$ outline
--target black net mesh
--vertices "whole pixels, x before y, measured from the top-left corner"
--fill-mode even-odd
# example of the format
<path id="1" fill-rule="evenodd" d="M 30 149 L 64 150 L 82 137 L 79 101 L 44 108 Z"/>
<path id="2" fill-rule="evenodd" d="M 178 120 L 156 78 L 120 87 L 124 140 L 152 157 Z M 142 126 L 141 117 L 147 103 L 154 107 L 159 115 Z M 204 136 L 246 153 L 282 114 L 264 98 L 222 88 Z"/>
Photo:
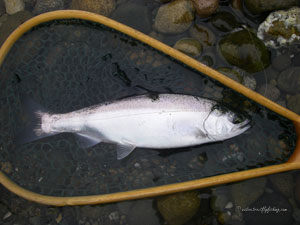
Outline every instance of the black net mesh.
<path id="1" fill-rule="evenodd" d="M 3 171 L 15 182 L 23 187 L 41 194 L 60 196 L 74 196 L 111 193 L 175 183 L 221 174 L 285 162 L 293 151 L 296 138 L 291 121 L 281 117 L 252 102 L 201 74 L 190 69 L 146 45 L 131 38 L 101 25 L 81 20 L 60 20 L 43 24 L 26 33 L 16 42 L 0 69 L 0 165 Z M 166 93 L 181 93 L 214 98 L 233 106 L 243 107 L 252 117 L 253 126 L 249 132 L 232 139 L 222 142 L 181 149 L 165 150 L 137 149 L 128 157 L 120 162 L 116 158 L 114 145 L 102 143 L 87 149 L 80 148 L 72 134 L 66 133 L 46 138 L 20 146 L 15 145 L 14 139 L 26 122 L 21 109 L 20 97 L 27 95 L 51 112 L 60 113 L 68 112 L 125 96 L 143 94 L 147 90 Z"/>

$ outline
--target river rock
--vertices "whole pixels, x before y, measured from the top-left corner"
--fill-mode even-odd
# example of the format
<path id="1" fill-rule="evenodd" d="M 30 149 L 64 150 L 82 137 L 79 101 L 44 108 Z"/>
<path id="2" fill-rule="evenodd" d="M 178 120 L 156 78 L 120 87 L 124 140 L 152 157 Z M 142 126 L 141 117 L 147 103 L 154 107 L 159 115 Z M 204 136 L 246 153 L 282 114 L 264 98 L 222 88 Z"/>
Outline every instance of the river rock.
<path id="1" fill-rule="evenodd" d="M 196 39 L 192 38 L 183 38 L 175 43 L 174 48 L 184 53 L 193 57 L 196 57 L 200 55 L 202 50 L 202 46 L 200 42 Z"/>
<path id="2" fill-rule="evenodd" d="M 300 94 L 296 94 L 298 95 L 288 95 L 286 96 L 287 102 L 287 107 L 296 113 L 300 115 Z"/>
<path id="3" fill-rule="evenodd" d="M 200 17 L 207 17 L 214 13 L 218 8 L 219 4 L 219 0 L 192 0 L 193 3 L 197 13 Z"/>
<path id="4" fill-rule="evenodd" d="M 151 25 L 150 14 L 147 7 L 143 5 L 135 3 L 130 2 L 119 5 L 118 8 L 112 13 L 112 18 L 118 21 L 136 29 L 145 33 L 149 33 L 151 30 Z"/>
<path id="5" fill-rule="evenodd" d="M 263 23 L 261 23 L 258 29 L 257 34 L 258 38 L 262 40 L 265 44 L 265 45 L 273 48 L 277 48 L 289 45 L 296 43 L 300 43 L 300 7 L 294 7 L 286 11 L 281 10 L 279 11 L 272 12 Z"/>
<path id="6" fill-rule="evenodd" d="M 253 90 L 255 90 L 256 86 L 256 82 L 255 78 L 244 74 L 244 73 L 238 70 L 236 70 L 229 68 L 225 67 L 221 67 L 217 69 L 217 70 L 223 74 L 236 81 Z"/>
<path id="7" fill-rule="evenodd" d="M 264 12 L 277 10 L 286 9 L 290 8 L 290 7 L 299 5 L 299 1 L 297 0 L 283 0 L 285 1 L 277 0 L 244 0 L 246 6 L 248 10 L 250 10 L 252 13 L 257 14 Z"/>
<path id="8" fill-rule="evenodd" d="M 239 27 L 240 27 L 240 25 L 237 21 L 235 17 L 229 12 L 225 11 L 221 11 L 217 13 L 210 19 L 211 24 L 218 30 L 224 32 L 232 31 L 233 30 Z"/>
<path id="9" fill-rule="evenodd" d="M 277 81 L 278 85 L 278 86 L 281 90 L 286 92 L 290 94 L 296 94 L 300 92 L 299 90 L 300 80 L 300 67 L 291 67 L 285 70 L 280 73 Z"/>
<path id="10" fill-rule="evenodd" d="M 237 66 L 245 70 L 250 73 L 254 73 L 262 70 L 267 67 L 270 63 L 270 54 L 268 50 L 265 46 L 263 42 L 257 38 L 254 34 L 249 31 L 245 29 L 226 35 L 219 43 L 219 49 L 222 55 L 226 60 L 230 64 Z"/>
<path id="11" fill-rule="evenodd" d="M 292 63 L 291 60 L 290 56 L 287 54 L 281 54 L 283 55 L 279 55 L 272 60 L 272 64 L 273 68 L 281 72 L 282 71 L 285 69 L 287 69 L 291 64 Z"/>
<path id="12" fill-rule="evenodd" d="M 280 95 L 280 91 L 275 85 L 271 84 L 265 84 L 261 86 L 258 90 L 259 93 L 273 101 L 277 101 Z"/>
<path id="13" fill-rule="evenodd" d="M 215 35 L 209 28 L 204 25 L 199 23 L 195 23 L 189 30 L 189 32 L 190 36 L 196 39 L 201 42 L 204 46 L 202 47 L 207 47 L 212 46 L 214 45 L 216 40 Z"/>
<path id="14" fill-rule="evenodd" d="M 278 191 L 286 197 L 288 198 L 293 197 L 294 185 L 293 177 L 291 173 L 280 173 L 272 175 L 271 175 L 268 177 L 271 182 L 277 191 Z"/>
<path id="15" fill-rule="evenodd" d="M 4 2 L 3 0 L 0 0 L 0 16 L 6 12 Z"/>
<path id="16" fill-rule="evenodd" d="M 40 14 L 51 11 L 64 9 L 64 1 L 62 0 L 37 0 L 37 1 L 34 8 L 33 13 L 36 14 Z"/>
<path id="17" fill-rule="evenodd" d="M 21 11 L 19 12 L 14 14 L 7 17 L 6 21 L 2 25 L 0 28 L 0 47 L 6 39 L 10 34 L 12 32 L 21 24 L 32 17 L 33 16 L 30 12 L 26 11 Z"/>
<path id="18" fill-rule="evenodd" d="M 171 225 L 180 225 L 184 224 L 190 220 L 192 219 L 199 209 L 200 205 L 200 198 L 198 197 L 199 193 L 196 191 L 189 191 L 187 192 L 183 192 L 170 195 L 162 197 L 157 200 L 157 206 L 160 213 L 168 224 Z"/>
<path id="19" fill-rule="evenodd" d="M 193 4 L 190 1 L 186 0 L 175 0 L 175 1 L 162 5 L 158 10 L 155 19 L 154 26 L 153 24 L 154 29 L 158 31 L 158 32 L 170 34 L 176 34 L 181 33 L 189 29 L 195 17 L 194 12 Z"/>
<path id="20" fill-rule="evenodd" d="M 115 8 L 116 5 L 115 0 L 83 0 L 85 1 L 79 0 L 72 0 L 70 7 L 71 9 L 75 9 L 93 12 L 96 13 L 106 16 L 109 16 Z"/>
<path id="21" fill-rule="evenodd" d="M 244 181 L 234 184 L 231 185 L 231 194 L 233 198 L 234 204 L 236 208 L 240 208 L 242 209 L 247 207 L 257 200 L 264 192 L 267 180 L 265 177 L 259 177 L 261 178 L 257 178 L 249 180 Z"/>
<path id="22" fill-rule="evenodd" d="M 287 199 L 276 193 L 271 194 L 266 194 L 261 198 L 254 203 L 249 207 L 250 211 L 244 211 L 243 214 L 247 225 L 255 225 L 259 224 L 268 225 L 291 225 L 293 220 L 292 215 L 292 207 Z"/>
<path id="23" fill-rule="evenodd" d="M 24 0 L 4 0 L 5 5 L 7 14 L 11 15 L 24 10 L 25 6 L 24 2 L 22 1 Z"/>

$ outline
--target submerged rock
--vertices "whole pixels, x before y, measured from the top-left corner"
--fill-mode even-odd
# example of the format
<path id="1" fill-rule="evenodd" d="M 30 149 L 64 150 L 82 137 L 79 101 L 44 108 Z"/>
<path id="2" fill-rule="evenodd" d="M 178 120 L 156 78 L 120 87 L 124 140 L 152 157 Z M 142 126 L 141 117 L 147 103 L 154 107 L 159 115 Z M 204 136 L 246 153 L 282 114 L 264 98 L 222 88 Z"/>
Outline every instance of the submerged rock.
<path id="1" fill-rule="evenodd" d="M 193 6 L 191 2 L 186 0 L 177 0 L 170 3 L 162 5 L 158 10 L 155 19 L 154 26 L 153 24 L 154 29 L 161 33 L 176 34 L 181 33 L 187 30 L 191 25 L 195 17 L 194 14 L 194 10 Z"/>
<path id="2" fill-rule="evenodd" d="M 271 175 L 270 174 L 269 179 L 275 188 L 277 190 L 286 197 L 291 198 L 289 197 L 293 197 L 294 185 L 293 177 L 291 173 L 280 173 L 278 174 Z"/>
<path id="3" fill-rule="evenodd" d="M 219 4 L 219 0 L 192 0 L 193 3 L 197 13 L 200 17 L 207 17 L 214 13 L 218 8 Z"/>
<path id="4" fill-rule="evenodd" d="M 227 61 L 227 62 L 231 64 L 239 67 L 245 70 L 250 73 L 254 73 L 260 71 L 269 66 L 270 62 L 270 54 L 268 50 L 265 46 L 263 42 L 257 38 L 254 34 L 244 28 L 243 30 L 238 31 L 227 35 L 220 41 L 219 46 L 220 51 L 223 56 Z"/>
<path id="5" fill-rule="evenodd" d="M 300 75 L 299 77 L 300 71 L 300 67 L 291 67 L 285 70 L 280 73 L 277 81 L 278 85 L 278 86 L 281 90 L 286 92 L 290 94 L 295 94 L 300 93 L 299 89 L 300 83 Z"/>
<path id="6" fill-rule="evenodd" d="M 244 0 L 245 4 L 249 11 L 250 11 L 255 14 L 261 13 L 264 12 L 277 10 L 286 9 L 290 8 L 290 7 L 299 5 L 299 0 L 256 0 Z"/>
<path id="7" fill-rule="evenodd" d="M 157 206 L 160 213 L 169 225 L 180 225 L 184 224 L 194 217 L 194 216 L 197 212 L 199 210 L 200 204 L 200 198 L 198 197 L 199 193 L 196 191 L 189 191 L 187 192 L 183 192 L 170 195 L 162 197 L 157 200 Z"/>
<path id="8" fill-rule="evenodd" d="M 286 11 L 281 10 L 279 11 L 272 12 L 262 24 L 258 27 L 257 37 L 263 41 L 267 46 L 274 48 L 282 47 L 296 43 L 300 43 L 300 7 L 294 7 Z"/>
<path id="9" fill-rule="evenodd" d="M 253 90 L 255 90 L 256 86 L 256 81 L 254 77 L 252 77 L 248 76 L 241 72 L 240 71 L 225 67 L 221 67 L 217 69 L 217 70 L 223 74 L 236 81 Z"/>
<path id="10" fill-rule="evenodd" d="M 150 14 L 147 7 L 140 4 L 132 3 L 129 2 L 124 4 L 119 5 L 117 9 L 113 12 L 112 17 L 114 19 L 118 21 L 136 29 L 145 33 L 149 33 L 151 29 Z"/>
<path id="11" fill-rule="evenodd" d="M 100 14 L 105 16 L 109 16 L 115 8 L 116 2 L 115 4 L 115 0 L 83 0 L 85 1 L 79 0 L 72 0 L 70 7 L 71 9 L 75 9 L 88 11 Z"/>
<path id="12" fill-rule="evenodd" d="M 287 102 L 287 107 L 293 111 L 298 114 L 300 114 L 300 94 L 296 94 L 298 95 L 288 95 L 286 96 Z"/>
<path id="13" fill-rule="evenodd" d="M 10 14 L 11 15 L 24 10 L 25 9 L 25 5 L 23 1 L 24 0 L 4 0 L 5 5 L 7 14 Z"/>
<path id="14" fill-rule="evenodd" d="M 240 182 L 235 184 L 231 185 L 231 194 L 233 198 L 235 207 L 240 208 L 242 209 L 247 207 L 256 201 L 264 192 L 267 180 L 265 177 L 259 177 L 261 178 L 257 178 Z"/>
<path id="15" fill-rule="evenodd" d="M 225 32 L 231 31 L 239 27 L 240 27 L 240 25 L 237 21 L 235 17 L 229 12 L 225 11 L 221 11 L 214 15 L 210 20 L 211 24 L 217 29 L 220 31 Z"/>
<path id="16" fill-rule="evenodd" d="M 271 84 L 265 84 L 261 86 L 258 90 L 259 93 L 273 101 L 277 101 L 280 95 L 280 91 L 275 85 Z"/>
<path id="17" fill-rule="evenodd" d="M 200 55 L 202 50 L 202 46 L 201 44 L 198 40 L 191 38 L 183 38 L 175 43 L 174 48 L 184 53 L 193 57 L 196 57 Z"/>
<path id="18" fill-rule="evenodd" d="M 37 0 L 37 1 L 34 8 L 33 13 L 36 14 L 40 14 L 51 11 L 64 9 L 64 1 L 62 0 Z"/>
<path id="19" fill-rule="evenodd" d="M 201 24 L 197 23 L 196 23 L 190 28 L 189 33 L 191 36 L 192 37 L 198 40 L 205 45 L 203 46 L 213 46 L 215 42 L 216 39 L 214 33 L 207 27 Z"/>

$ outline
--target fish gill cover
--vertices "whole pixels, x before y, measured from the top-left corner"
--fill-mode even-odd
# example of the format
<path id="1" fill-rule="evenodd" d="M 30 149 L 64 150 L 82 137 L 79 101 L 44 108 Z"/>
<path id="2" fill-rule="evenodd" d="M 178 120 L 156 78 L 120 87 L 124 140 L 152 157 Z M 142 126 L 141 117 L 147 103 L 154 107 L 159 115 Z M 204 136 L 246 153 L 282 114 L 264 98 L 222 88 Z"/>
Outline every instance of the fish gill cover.
<path id="1" fill-rule="evenodd" d="M 285 162 L 294 149 L 296 138 L 292 122 L 248 100 L 244 97 L 175 61 L 146 45 L 124 35 L 97 24 L 80 20 L 60 20 L 46 23 L 34 28 L 19 39 L 10 52 L 0 69 L 0 164 L 10 165 L 7 175 L 18 184 L 37 193 L 59 196 L 72 196 L 111 193 L 192 180 L 209 176 Z M 209 97 L 224 102 L 234 107 L 242 107 L 251 117 L 253 126 L 250 131 L 237 137 L 221 142 L 188 148 L 163 150 L 138 149 L 125 160 L 117 161 L 114 146 L 102 143 L 87 149 L 80 148 L 72 134 L 65 133 L 20 146 L 15 145 L 14 137 L 25 126 L 28 119 L 21 111 L 20 97 L 27 95 L 50 111 L 56 113 L 64 113 L 131 95 L 146 94 L 148 91 L 160 93 L 178 93 Z"/>

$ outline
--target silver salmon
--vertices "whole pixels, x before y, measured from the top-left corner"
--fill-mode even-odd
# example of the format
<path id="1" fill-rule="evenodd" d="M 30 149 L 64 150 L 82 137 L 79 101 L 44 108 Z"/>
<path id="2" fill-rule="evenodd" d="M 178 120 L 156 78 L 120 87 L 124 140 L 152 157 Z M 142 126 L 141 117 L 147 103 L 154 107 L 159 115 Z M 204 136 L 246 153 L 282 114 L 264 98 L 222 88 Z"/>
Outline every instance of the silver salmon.
<path id="1" fill-rule="evenodd" d="M 34 113 L 35 123 L 21 137 L 22 143 L 65 132 L 73 133 L 79 140 L 79 144 L 85 148 L 93 146 L 101 142 L 109 143 L 113 143 L 117 145 L 117 158 L 120 160 L 127 156 L 137 147 L 157 149 L 176 148 L 199 145 L 205 143 L 220 141 L 234 137 L 246 131 L 250 126 L 250 120 L 235 113 L 212 100 L 194 96 L 174 94 L 160 94 L 156 95 L 145 95 L 130 97 L 85 108 L 75 111 L 63 114 L 51 114 L 44 110 L 36 109 Z"/>

